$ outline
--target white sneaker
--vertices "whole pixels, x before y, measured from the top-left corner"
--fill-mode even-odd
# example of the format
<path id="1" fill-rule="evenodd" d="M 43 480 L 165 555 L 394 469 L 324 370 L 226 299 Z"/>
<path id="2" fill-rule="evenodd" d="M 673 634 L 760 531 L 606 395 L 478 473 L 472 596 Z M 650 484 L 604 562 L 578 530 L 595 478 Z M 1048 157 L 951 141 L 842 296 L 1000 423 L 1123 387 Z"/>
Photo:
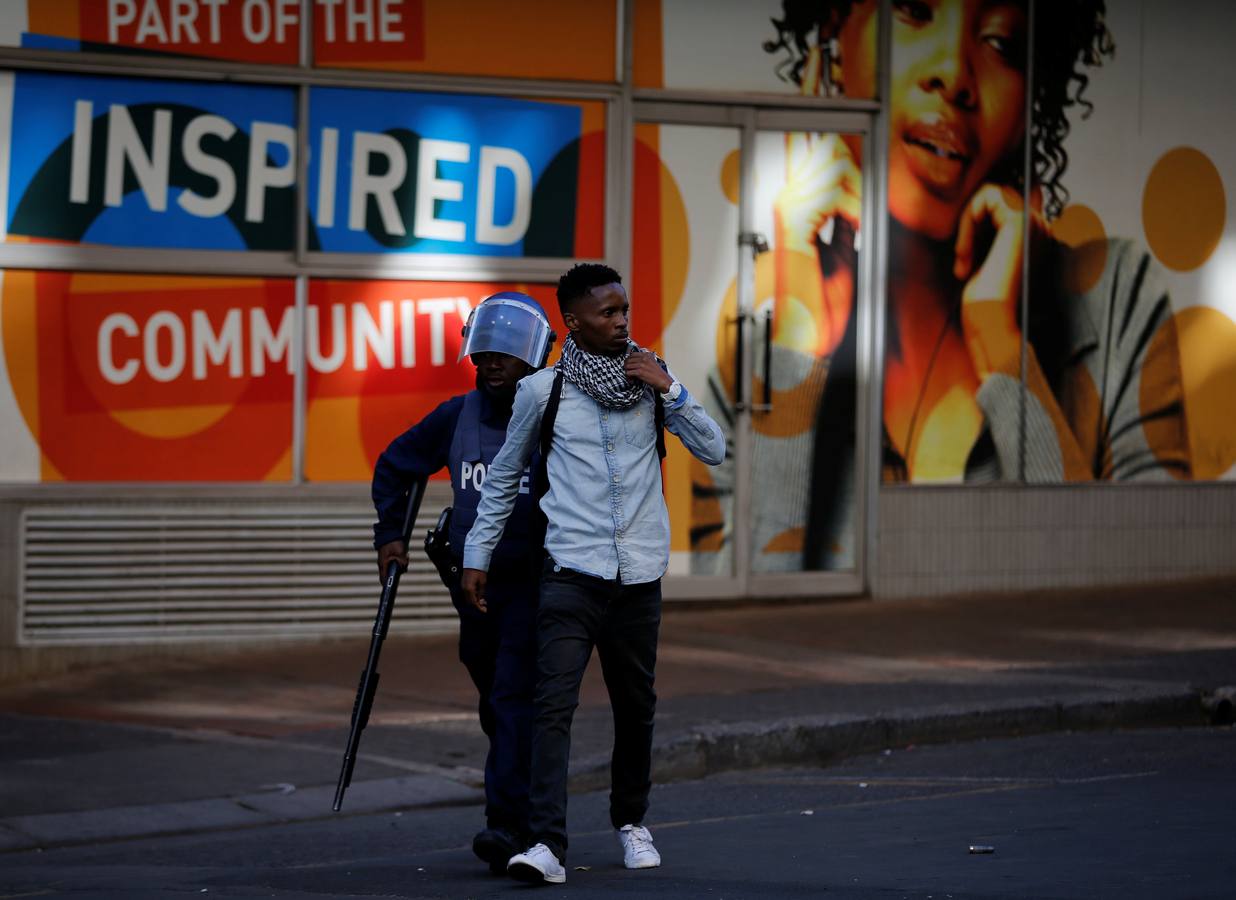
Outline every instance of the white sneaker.
<path id="1" fill-rule="evenodd" d="M 565 869 L 556 856 L 545 844 L 538 843 L 526 851 L 510 858 L 507 867 L 508 874 L 519 880 L 532 883 L 547 883 L 560 884 L 566 881 Z"/>
<path id="2" fill-rule="evenodd" d="M 652 837 L 648 829 L 641 825 L 634 825 L 628 824 L 617 830 L 618 838 L 623 848 L 625 867 L 629 869 L 639 869 L 657 867 L 661 865 L 661 857 L 653 844 Z"/>

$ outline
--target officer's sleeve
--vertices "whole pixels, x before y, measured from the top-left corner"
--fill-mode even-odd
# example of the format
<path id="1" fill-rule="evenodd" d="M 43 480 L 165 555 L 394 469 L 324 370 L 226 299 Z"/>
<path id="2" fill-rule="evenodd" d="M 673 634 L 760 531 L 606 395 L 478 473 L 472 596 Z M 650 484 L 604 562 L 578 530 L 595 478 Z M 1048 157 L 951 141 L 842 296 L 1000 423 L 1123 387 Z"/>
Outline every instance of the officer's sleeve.
<path id="1" fill-rule="evenodd" d="M 378 516 L 374 526 L 374 549 L 401 538 L 408 491 L 414 479 L 431 475 L 447 464 L 450 445 L 463 404 L 463 395 L 442 403 L 417 424 L 393 440 L 377 460 L 370 493 Z"/>

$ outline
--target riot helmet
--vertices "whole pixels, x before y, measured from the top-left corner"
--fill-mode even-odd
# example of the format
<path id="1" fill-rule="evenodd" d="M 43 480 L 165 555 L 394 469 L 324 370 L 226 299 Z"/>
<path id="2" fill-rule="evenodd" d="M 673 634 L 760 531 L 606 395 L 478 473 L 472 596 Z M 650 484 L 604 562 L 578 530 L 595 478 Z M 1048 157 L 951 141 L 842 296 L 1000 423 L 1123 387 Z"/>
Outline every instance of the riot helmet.
<path id="1" fill-rule="evenodd" d="M 544 366 L 556 336 L 543 309 L 532 297 L 519 292 L 505 291 L 490 296 L 473 309 L 462 331 L 463 337 L 459 359 L 479 353 L 494 352 L 513 356 L 538 369 Z"/>

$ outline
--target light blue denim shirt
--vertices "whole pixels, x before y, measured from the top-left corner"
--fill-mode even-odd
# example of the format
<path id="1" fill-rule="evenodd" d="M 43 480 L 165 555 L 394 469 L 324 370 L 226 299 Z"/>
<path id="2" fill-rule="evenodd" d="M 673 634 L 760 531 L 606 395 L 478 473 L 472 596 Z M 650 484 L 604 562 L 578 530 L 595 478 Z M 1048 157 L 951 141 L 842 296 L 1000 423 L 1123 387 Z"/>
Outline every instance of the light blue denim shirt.
<path id="1" fill-rule="evenodd" d="M 564 380 L 548 460 L 549 490 L 540 504 L 548 519 L 546 547 L 557 564 L 588 575 L 629 584 L 652 582 L 661 577 L 668 566 L 670 538 L 668 513 L 663 495 L 660 461 L 657 452 L 652 390 L 630 410 L 613 410 L 600 405 L 570 382 Z M 515 501 L 522 476 L 539 439 L 541 421 L 554 378 L 554 369 L 546 369 L 520 380 L 505 442 L 486 474 L 475 523 L 466 538 L 463 567 L 486 570 Z M 674 403 L 665 405 L 665 425 L 695 457 L 712 466 L 724 459 L 725 441 L 719 426 L 684 388 Z"/>

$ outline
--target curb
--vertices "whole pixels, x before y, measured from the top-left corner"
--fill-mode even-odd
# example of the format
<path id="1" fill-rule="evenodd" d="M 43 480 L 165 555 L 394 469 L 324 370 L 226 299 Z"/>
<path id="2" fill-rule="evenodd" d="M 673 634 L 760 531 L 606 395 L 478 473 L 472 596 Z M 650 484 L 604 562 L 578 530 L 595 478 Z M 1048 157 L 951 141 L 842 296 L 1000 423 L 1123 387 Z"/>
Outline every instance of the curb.
<path id="1" fill-rule="evenodd" d="M 0 818 L 0 852 L 205 832 L 398 811 L 409 809 L 484 803 L 484 791 L 440 776 L 412 775 L 356 782 L 350 786 L 342 812 L 331 813 L 335 786 L 323 785 L 287 792 L 263 792 L 230 797 L 75 812 Z M 409 805 L 407 797 L 417 798 Z"/>
<path id="2" fill-rule="evenodd" d="M 786 766 L 818 765 L 891 747 L 1063 731 L 1173 725 L 1205 726 L 1211 721 L 1205 692 L 1188 688 L 1136 694 L 1104 692 L 1030 701 L 990 702 L 981 707 L 958 705 L 895 709 L 868 716 L 809 716 L 701 727 L 686 735 L 653 746 L 655 783 L 691 780 L 729 771 Z M 273 792 L 163 804 L 27 816 L 0 819 L 0 853 L 110 841 L 186 834 L 352 816 L 484 803 L 483 790 L 440 776 L 420 774 L 353 783 L 344 814 L 330 813 L 334 785 L 322 785 L 287 793 Z M 593 756 L 571 767 L 569 789 L 580 792 L 609 788 L 610 758 Z"/>
<path id="3" fill-rule="evenodd" d="M 1064 731 L 1172 725 L 1206 725 L 1209 721 L 1200 691 L 1184 689 L 1138 695 L 1097 693 L 1061 700 L 991 702 L 980 708 L 958 705 L 892 710 L 871 716 L 813 716 L 793 717 L 771 722 L 748 722 L 698 728 L 693 733 L 654 747 L 654 782 L 661 783 L 697 779 L 728 771 L 785 766 L 819 765 L 891 747 Z M 582 761 L 570 779 L 570 788 L 581 791 L 604 789 L 609 787 L 609 759 L 594 758 Z"/>

